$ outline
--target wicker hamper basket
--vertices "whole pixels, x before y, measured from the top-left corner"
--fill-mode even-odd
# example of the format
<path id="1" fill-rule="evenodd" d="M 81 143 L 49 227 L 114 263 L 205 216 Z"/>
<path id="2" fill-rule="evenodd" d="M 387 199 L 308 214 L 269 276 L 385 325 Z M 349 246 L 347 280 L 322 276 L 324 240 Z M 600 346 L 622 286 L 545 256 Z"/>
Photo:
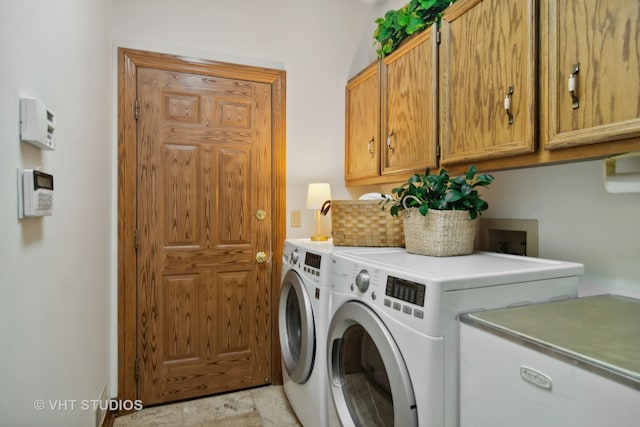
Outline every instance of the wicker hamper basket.
<path id="1" fill-rule="evenodd" d="M 430 209 L 426 216 L 422 216 L 417 208 L 402 210 L 406 248 L 407 252 L 423 255 L 436 256 L 452 256 L 469 254 L 473 252 L 477 221 L 470 219 L 468 211 L 444 210 L 443 211 Z"/>
<path id="2" fill-rule="evenodd" d="M 339 246 L 400 247 L 404 246 L 403 218 L 391 216 L 388 210 L 383 210 L 378 200 L 331 200 L 331 220 L 333 240 L 333 244 Z"/>

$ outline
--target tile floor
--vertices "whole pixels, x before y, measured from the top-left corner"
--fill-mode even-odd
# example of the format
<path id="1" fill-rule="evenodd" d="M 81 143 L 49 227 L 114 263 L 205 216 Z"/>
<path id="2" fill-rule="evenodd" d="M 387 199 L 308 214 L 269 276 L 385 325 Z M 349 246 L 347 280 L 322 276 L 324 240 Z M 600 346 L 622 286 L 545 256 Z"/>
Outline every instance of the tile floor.
<path id="1" fill-rule="evenodd" d="M 267 386 L 177 403 L 145 408 L 140 411 L 127 415 L 115 418 L 113 427 L 183 427 L 297 427 L 301 426 L 294 414 L 287 400 L 282 386 Z"/>

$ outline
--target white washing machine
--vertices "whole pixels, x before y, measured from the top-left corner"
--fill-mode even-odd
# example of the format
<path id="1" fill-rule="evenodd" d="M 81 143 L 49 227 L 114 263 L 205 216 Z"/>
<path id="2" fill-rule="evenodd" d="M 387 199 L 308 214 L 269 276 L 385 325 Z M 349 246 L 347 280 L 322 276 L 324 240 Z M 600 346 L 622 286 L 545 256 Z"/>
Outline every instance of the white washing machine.
<path id="1" fill-rule="evenodd" d="M 577 276 L 583 272 L 583 265 L 536 258 L 481 252 L 459 257 L 429 257 L 410 254 L 403 251 L 378 251 L 332 254 L 332 280 L 329 329 L 327 335 L 327 367 L 330 393 L 329 426 L 458 426 L 458 314 L 465 312 L 577 297 Z"/>
<path id="2" fill-rule="evenodd" d="M 330 297 L 330 255 L 334 246 L 329 242 L 313 242 L 308 239 L 291 239 L 284 242 L 281 289 L 279 303 L 279 329 L 284 389 L 288 399 L 300 422 L 306 427 L 327 427 L 327 390 L 325 349 Z"/>
<path id="3" fill-rule="evenodd" d="M 334 246 L 331 240 L 324 242 L 318 242 L 307 239 L 288 239 L 284 242 L 281 289 L 279 303 L 279 329 L 284 389 L 291 406 L 302 424 L 306 427 L 326 427 L 328 423 L 328 389 L 326 363 L 326 341 L 329 319 L 330 303 L 331 263 L 330 257 L 332 253 L 383 252 L 405 251 L 401 248 L 374 248 Z"/>

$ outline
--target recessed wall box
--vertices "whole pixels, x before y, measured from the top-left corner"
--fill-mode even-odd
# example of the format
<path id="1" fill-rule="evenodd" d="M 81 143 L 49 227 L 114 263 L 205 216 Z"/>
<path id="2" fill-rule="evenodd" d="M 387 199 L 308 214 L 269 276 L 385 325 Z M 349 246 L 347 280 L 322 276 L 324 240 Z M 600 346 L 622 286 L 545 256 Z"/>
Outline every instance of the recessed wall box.
<path id="1" fill-rule="evenodd" d="M 27 142 L 44 150 L 55 150 L 54 138 L 55 124 L 55 116 L 42 102 L 37 99 L 31 98 L 20 98 L 20 124 L 21 140 Z"/>
<path id="2" fill-rule="evenodd" d="M 504 253 L 534 257 L 538 257 L 538 221 L 533 219 L 509 219 L 481 218 L 478 228 L 478 232 L 476 236 L 476 248 L 482 251 L 486 251 Z"/>

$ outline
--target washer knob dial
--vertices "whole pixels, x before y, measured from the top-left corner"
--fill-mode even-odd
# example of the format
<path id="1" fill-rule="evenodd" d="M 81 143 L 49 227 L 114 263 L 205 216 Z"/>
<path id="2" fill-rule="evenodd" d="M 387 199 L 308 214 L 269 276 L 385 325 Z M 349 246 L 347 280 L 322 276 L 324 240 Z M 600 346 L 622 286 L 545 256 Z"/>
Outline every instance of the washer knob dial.
<path id="1" fill-rule="evenodd" d="M 357 275 L 355 279 L 356 286 L 357 286 L 359 290 L 363 293 L 367 291 L 370 283 L 370 276 L 367 270 L 361 270 Z"/>
<path id="2" fill-rule="evenodd" d="M 295 250 L 291 253 L 291 257 L 290 260 L 291 264 L 297 264 L 299 256 L 299 252 L 298 249 L 293 249 Z"/>

